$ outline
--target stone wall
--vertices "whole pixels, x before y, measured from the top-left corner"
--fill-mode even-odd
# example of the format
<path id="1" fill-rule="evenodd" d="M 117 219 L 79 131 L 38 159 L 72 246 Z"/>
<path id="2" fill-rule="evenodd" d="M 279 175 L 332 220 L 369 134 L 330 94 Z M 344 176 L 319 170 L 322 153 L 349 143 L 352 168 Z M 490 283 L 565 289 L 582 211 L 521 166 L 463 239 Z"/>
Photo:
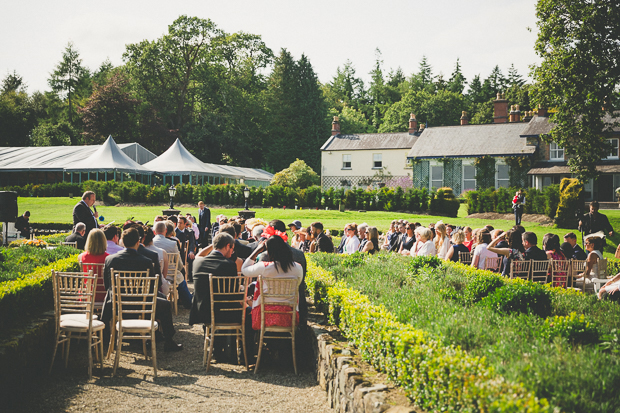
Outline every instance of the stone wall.
<path id="1" fill-rule="evenodd" d="M 389 387 L 382 383 L 374 383 L 364 376 L 363 370 L 355 360 L 352 350 L 342 343 L 336 342 L 328 332 L 317 325 L 311 325 L 312 334 L 310 334 L 317 363 L 317 380 L 319 384 L 327 393 L 329 406 L 339 413 L 378 413 L 382 412 L 397 413 L 405 413 L 417 411 L 409 407 L 394 405 L 388 396 Z"/>

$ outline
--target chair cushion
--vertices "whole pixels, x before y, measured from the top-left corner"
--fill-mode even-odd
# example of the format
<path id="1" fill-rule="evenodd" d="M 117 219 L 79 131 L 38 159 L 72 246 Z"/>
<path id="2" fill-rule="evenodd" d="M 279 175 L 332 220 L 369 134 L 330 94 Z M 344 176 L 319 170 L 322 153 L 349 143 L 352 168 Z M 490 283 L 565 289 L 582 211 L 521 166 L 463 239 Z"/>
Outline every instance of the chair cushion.
<path id="1" fill-rule="evenodd" d="M 86 320 L 86 314 L 83 314 L 76 313 L 72 314 L 64 314 L 60 316 L 60 320 L 62 321 L 71 319 L 76 320 Z M 93 320 L 97 320 L 99 316 L 95 315 L 91 315 Z"/>
<path id="2" fill-rule="evenodd" d="M 123 320 L 123 329 L 137 329 L 150 331 L 151 327 L 151 320 Z M 159 324 L 155 320 L 154 324 L 154 328 L 157 329 Z M 117 331 L 119 328 L 119 324 L 117 321 L 116 327 Z"/>
<path id="3" fill-rule="evenodd" d="M 84 318 L 85 319 L 66 319 L 60 321 L 60 326 L 62 329 L 73 330 L 88 330 L 88 320 Z M 104 323 L 98 320 L 92 320 L 92 326 L 93 330 L 97 330 L 102 329 L 105 327 Z"/>

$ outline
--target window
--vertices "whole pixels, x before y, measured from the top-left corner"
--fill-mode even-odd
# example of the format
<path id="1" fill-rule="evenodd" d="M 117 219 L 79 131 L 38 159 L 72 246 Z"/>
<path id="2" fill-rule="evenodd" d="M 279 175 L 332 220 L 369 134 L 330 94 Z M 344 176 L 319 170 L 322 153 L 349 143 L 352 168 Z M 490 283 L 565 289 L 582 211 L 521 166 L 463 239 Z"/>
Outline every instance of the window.
<path id="1" fill-rule="evenodd" d="M 431 189 L 434 188 L 441 188 L 443 185 L 443 166 L 432 166 L 431 169 Z"/>
<path id="2" fill-rule="evenodd" d="M 497 165 L 497 181 L 496 186 L 497 188 L 501 187 L 508 188 L 509 186 L 509 166 L 507 165 Z"/>
<path id="3" fill-rule="evenodd" d="M 342 169 L 352 169 L 351 159 L 351 155 L 350 154 L 348 155 L 342 155 L 343 163 Z"/>
<path id="4" fill-rule="evenodd" d="M 382 154 L 373 154 L 373 169 L 380 169 L 383 167 L 382 164 Z"/>
<path id="5" fill-rule="evenodd" d="M 463 168 L 463 191 L 471 190 L 475 190 L 476 188 L 475 171 L 475 167 L 471 165 L 464 165 Z"/>
<path id="6" fill-rule="evenodd" d="M 550 160 L 559 161 L 563 161 L 564 159 L 564 149 L 558 146 L 557 143 L 553 142 L 550 145 Z"/>
<path id="7" fill-rule="evenodd" d="M 606 141 L 612 145 L 612 149 L 606 158 L 607 159 L 618 159 L 618 139 L 609 139 Z"/>

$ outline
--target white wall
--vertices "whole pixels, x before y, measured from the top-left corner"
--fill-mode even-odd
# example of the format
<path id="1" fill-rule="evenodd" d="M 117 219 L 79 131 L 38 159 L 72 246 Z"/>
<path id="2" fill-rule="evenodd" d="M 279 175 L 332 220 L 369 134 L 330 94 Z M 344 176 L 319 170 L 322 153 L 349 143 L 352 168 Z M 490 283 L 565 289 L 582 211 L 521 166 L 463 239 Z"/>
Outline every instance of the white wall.
<path id="1" fill-rule="evenodd" d="M 399 176 L 403 176 L 411 173 L 411 168 L 407 168 L 407 156 L 410 149 L 384 149 L 380 150 L 326 151 L 322 151 L 321 176 L 372 176 L 382 168 L 374 169 L 373 154 L 382 154 L 382 164 L 385 173 L 391 173 L 394 177 Z M 351 169 L 343 169 L 343 155 L 351 155 Z"/>

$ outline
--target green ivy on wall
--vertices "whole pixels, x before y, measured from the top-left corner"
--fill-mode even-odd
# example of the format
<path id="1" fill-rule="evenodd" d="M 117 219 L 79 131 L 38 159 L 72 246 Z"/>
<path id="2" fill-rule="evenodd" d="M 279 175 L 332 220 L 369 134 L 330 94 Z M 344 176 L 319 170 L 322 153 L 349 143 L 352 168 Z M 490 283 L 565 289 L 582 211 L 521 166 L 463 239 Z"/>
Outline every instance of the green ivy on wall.
<path id="1" fill-rule="evenodd" d="M 488 156 L 483 156 L 475 159 L 474 164 L 476 172 L 476 185 L 477 189 L 490 188 L 495 188 L 495 158 Z"/>
<path id="2" fill-rule="evenodd" d="M 515 156 L 511 157 L 506 157 L 505 160 L 506 163 L 509 167 L 509 187 L 518 187 L 523 188 L 527 186 L 527 173 L 531 167 L 531 158 L 523 156 Z"/>

